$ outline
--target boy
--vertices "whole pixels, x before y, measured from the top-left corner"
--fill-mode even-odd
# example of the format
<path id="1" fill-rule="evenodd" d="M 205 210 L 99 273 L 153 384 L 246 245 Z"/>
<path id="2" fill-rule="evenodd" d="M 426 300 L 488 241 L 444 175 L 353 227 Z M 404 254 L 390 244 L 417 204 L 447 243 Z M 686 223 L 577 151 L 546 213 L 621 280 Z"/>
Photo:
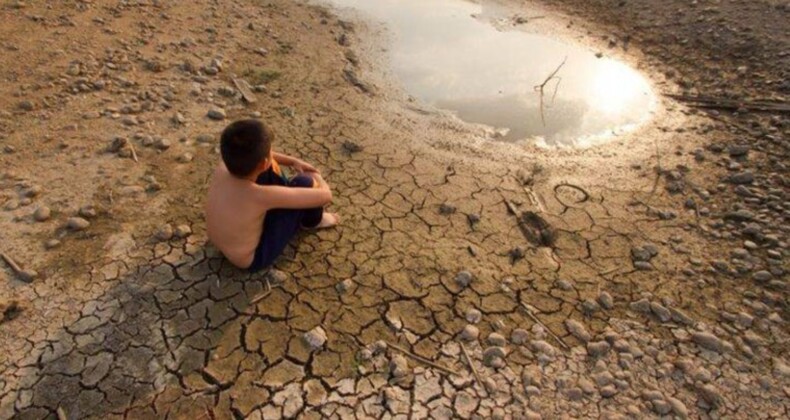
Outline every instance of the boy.
<path id="1" fill-rule="evenodd" d="M 272 151 L 273 133 L 262 122 L 255 120 L 242 120 L 230 124 L 222 133 L 220 146 L 222 161 L 215 170 L 209 190 L 206 211 L 208 237 L 230 262 L 240 268 L 256 271 L 270 266 L 282 252 L 289 241 L 301 228 L 324 228 L 336 225 L 340 220 L 336 214 L 324 212 L 323 207 L 332 201 L 332 193 L 329 186 L 314 167 L 298 159 Z M 279 164 L 289 166 L 300 174 L 289 180 L 280 171 Z"/>

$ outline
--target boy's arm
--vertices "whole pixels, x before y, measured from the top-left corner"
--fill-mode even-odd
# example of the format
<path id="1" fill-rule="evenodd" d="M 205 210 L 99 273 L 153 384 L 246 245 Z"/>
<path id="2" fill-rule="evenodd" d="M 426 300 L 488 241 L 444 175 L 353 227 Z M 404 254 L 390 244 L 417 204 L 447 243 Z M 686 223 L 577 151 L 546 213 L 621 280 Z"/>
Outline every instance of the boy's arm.
<path id="1" fill-rule="evenodd" d="M 267 209 L 306 209 L 320 207 L 330 203 L 332 199 L 332 193 L 324 181 L 322 185 L 319 181 L 319 188 L 298 188 L 279 186 L 259 186 L 258 191 L 257 198 L 260 204 Z"/>
<path id="2" fill-rule="evenodd" d="M 287 155 L 276 152 L 273 152 L 274 159 L 283 166 L 287 166 L 292 167 L 299 172 L 312 172 L 317 173 L 318 171 L 316 168 L 300 159 Z"/>

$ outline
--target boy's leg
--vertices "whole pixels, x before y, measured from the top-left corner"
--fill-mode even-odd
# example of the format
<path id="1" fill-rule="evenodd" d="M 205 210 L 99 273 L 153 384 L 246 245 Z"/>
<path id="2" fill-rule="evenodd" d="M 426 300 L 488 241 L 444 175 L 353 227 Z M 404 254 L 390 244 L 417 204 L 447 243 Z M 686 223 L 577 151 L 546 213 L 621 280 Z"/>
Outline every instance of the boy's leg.
<path id="1" fill-rule="evenodd" d="M 321 222 L 323 215 L 324 207 L 318 207 L 316 208 L 300 210 L 303 213 L 300 226 L 308 228 L 314 228 Z M 312 188 L 316 185 L 314 179 L 307 175 L 301 174 L 296 176 L 289 181 L 289 186 L 297 188 Z"/>
<path id="2" fill-rule="evenodd" d="M 250 268 L 251 272 L 270 266 L 283 251 L 292 238 L 303 227 L 314 227 L 319 224 L 323 215 L 323 207 L 313 209 L 274 209 L 267 212 L 263 224 L 263 233 L 255 253 L 254 261 Z M 305 175 L 298 175 L 288 182 L 289 186 L 297 188 L 309 188 L 313 186 L 313 179 Z M 265 179 L 275 184 L 280 184 L 277 180 L 273 178 Z M 262 178 L 260 176 L 257 183 L 261 184 Z"/>

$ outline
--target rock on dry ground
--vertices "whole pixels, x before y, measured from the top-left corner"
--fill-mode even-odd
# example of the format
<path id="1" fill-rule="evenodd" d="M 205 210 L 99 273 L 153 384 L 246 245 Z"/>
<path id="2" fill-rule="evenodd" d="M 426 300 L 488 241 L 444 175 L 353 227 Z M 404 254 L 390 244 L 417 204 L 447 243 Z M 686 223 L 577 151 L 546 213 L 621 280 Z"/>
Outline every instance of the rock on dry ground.
<path id="1" fill-rule="evenodd" d="M 767 115 L 709 115 L 666 101 L 662 116 L 633 135 L 589 151 L 551 151 L 492 142 L 489 130 L 468 126 L 408 100 L 382 73 L 375 30 L 316 7 L 286 0 L 221 2 L 113 1 L 38 2 L 15 0 L 0 3 L 0 246 L 23 267 L 41 273 L 30 285 L 20 281 L 3 265 L 0 280 L 0 418 L 372 418 L 653 418 L 787 418 L 790 385 L 787 348 L 787 118 Z M 552 3 L 578 15 L 556 19 L 590 31 L 583 41 L 611 55 L 655 65 L 651 74 L 660 90 L 751 93 L 781 97 L 787 93 L 787 34 L 776 22 L 786 22 L 787 8 L 782 2 L 562 1 Z M 217 153 L 217 135 L 227 121 L 244 117 L 262 118 L 276 128 L 279 149 L 315 162 L 336 189 L 334 208 L 345 216 L 338 229 L 304 233 L 271 272 L 251 275 L 228 265 L 206 241 L 201 204 Z M 522 235 L 504 200 L 523 210 L 539 211 L 554 231 L 552 247 L 534 247 Z M 234 88 L 233 77 L 246 80 L 258 100 L 250 104 Z M 524 4 L 512 18 L 520 27 L 536 9 Z"/>

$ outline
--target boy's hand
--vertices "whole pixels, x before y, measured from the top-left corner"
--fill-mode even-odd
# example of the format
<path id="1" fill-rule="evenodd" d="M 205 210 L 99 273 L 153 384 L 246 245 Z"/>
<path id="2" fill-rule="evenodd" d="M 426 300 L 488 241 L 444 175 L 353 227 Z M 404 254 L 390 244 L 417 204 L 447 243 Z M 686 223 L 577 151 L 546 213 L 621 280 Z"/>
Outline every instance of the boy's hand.
<path id="1" fill-rule="evenodd" d="M 301 160 L 296 160 L 292 165 L 293 169 L 300 173 L 319 173 L 319 171 L 314 167 L 308 163 L 305 162 Z"/>

